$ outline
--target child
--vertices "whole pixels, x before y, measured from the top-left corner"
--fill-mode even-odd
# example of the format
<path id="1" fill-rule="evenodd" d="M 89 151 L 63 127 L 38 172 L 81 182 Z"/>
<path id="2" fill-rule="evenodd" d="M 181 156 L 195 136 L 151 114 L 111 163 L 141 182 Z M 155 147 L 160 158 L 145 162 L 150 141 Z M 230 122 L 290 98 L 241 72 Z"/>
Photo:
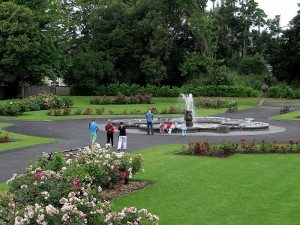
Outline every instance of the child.
<path id="1" fill-rule="evenodd" d="M 161 123 L 159 125 L 159 129 L 160 129 L 159 133 L 162 134 L 164 134 L 165 124 L 164 123 L 164 119 L 162 119 Z"/>
<path id="2" fill-rule="evenodd" d="M 187 126 L 186 127 L 186 123 L 187 122 L 183 121 L 181 126 L 182 132 L 182 136 L 186 136 Z"/>
<path id="3" fill-rule="evenodd" d="M 177 119 L 174 124 L 174 133 L 178 133 L 178 126 Z"/>
<path id="4" fill-rule="evenodd" d="M 168 134 L 171 134 L 172 132 L 172 121 L 169 119 L 167 123 L 167 128 Z"/>

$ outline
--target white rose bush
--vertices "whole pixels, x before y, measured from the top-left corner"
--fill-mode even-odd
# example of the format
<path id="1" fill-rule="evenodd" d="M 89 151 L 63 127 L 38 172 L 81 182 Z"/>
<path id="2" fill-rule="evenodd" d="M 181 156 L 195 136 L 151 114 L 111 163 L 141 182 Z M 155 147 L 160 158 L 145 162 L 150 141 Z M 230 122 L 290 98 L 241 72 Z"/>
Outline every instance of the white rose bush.
<path id="1" fill-rule="evenodd" d="M 125 208 L 120 212 L 116 212 L 112 211 L 110 202 L 105 201 L 101 201 L 98 195 L 104 188 L 113 188 L 118 185 L 126 185 L 135 174 L 142 171 L 143 159 L 141 155 L 133 155 L 121 152 L 119 153 L 113 152 L 111 148 L 102 149 L 98 146 L 93 149 L 85 148 L 79 151 L 76 156 L 70 154 L 65 157 L 60 153 L 55 153 L 52 160 L 48 160 L 48 154 L 43 154 L 43 156 L 38 156 L 35 163 L 29 163 L 24 174 L 14 174 L 12 178 L 6 182 L 11 186 L 9 191 L 0 195 L 0 225 L 16 225 L 35 224 L 50 225 L 65 224 L 80 225 L 84 224 L 93 225 L 112 224 L 110 225 L 127 224 L 139 224 L 148 225 L 158 224 L 159 218 L 144 209 L 139 210 L 133 207 Z"/>

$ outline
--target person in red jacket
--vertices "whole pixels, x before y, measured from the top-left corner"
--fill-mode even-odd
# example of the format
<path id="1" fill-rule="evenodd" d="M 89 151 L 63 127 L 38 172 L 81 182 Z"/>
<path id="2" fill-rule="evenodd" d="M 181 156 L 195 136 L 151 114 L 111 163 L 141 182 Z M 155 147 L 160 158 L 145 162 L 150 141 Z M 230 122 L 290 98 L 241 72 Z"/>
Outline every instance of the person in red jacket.
<path id="1" fill-rule="evenodd" d="M 110 143 L 111 142 L 112 149 L 114 146 L 114 127 L 112 123 L 111 124 L 111 120 L 108 120 L 108 122 L 106 126 L 105 125 L 105 129 L 107 133 L 107 143 Z"/>
<path id="2" fill-rule="evenodd" d="M 167 123 L 167 130 L 170 135 L 172 132 L 172 121 L 169 119 Z"/>

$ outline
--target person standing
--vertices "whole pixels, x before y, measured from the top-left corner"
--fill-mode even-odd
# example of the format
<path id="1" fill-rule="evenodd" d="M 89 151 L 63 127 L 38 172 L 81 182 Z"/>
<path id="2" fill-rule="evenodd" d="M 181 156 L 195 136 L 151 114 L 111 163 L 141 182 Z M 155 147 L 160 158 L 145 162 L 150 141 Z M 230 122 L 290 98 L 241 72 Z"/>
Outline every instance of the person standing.
<path id="1" fill-rule="evenodd" d="M 94 145 L 97 138 L 97 131 L 99 130 L 99 126 L 98 125 L 95 121 L 95 118 L 94 120 L 93 118 L 91 123 L 89 123 L 89 129 L 90 137 L 91 147 L 90 145 L 91 149 L 92 149 Z"/>
<path id="2" fill-rule="evenodd" d="M 154 116 L 151 110 L 152 109 L 149 109 L 145 116 L 146 117 L 147 125 L 147 133 L 148 135 L 151 134 L 153 135 L 154 134 L 153 131 L 153 122 Z"/>
<path id="3" fill-rule="evenodd" d="M 120 122 L 120 127 L 118 129 L 119 135 L 118 146 L 118 150 L 119 152 L 122 148 L 122 150 L 126 150 L 127 148 L 127 130 L 125 124 L 124 126 L 124 122 Z"/>
<path id="4" fill-rule="evenodd" d="M 186 127 L 186 123 L 187 122 L 183 121 L 181 126 L 182 132 L 182 136 L 186 136 L 187 126 Z"/>
<path id="5" fill-rule="evenodd" d="M 109 118 L 107 125 L 106 124 L 105 129 L 107 133 L 107 144 L 111 143 L 111 147 L 113 148 L 114 146 L 114 127 L 110 119 Z"/>

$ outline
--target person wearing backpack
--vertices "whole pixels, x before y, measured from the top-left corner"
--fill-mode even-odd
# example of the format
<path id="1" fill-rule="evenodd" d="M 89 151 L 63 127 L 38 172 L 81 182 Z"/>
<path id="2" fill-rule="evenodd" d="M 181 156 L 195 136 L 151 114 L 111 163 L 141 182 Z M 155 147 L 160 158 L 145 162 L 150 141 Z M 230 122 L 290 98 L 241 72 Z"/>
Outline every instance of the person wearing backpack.
<path id="1" fill-rule="evenodd" d="M 105 129 L 107 133 L 107 141 L 108 145 L 110 142 L 113 149 L 114 145 L 114 127 L 110 119 L 109 118 L 107 125 L 106 124 Z"/>

